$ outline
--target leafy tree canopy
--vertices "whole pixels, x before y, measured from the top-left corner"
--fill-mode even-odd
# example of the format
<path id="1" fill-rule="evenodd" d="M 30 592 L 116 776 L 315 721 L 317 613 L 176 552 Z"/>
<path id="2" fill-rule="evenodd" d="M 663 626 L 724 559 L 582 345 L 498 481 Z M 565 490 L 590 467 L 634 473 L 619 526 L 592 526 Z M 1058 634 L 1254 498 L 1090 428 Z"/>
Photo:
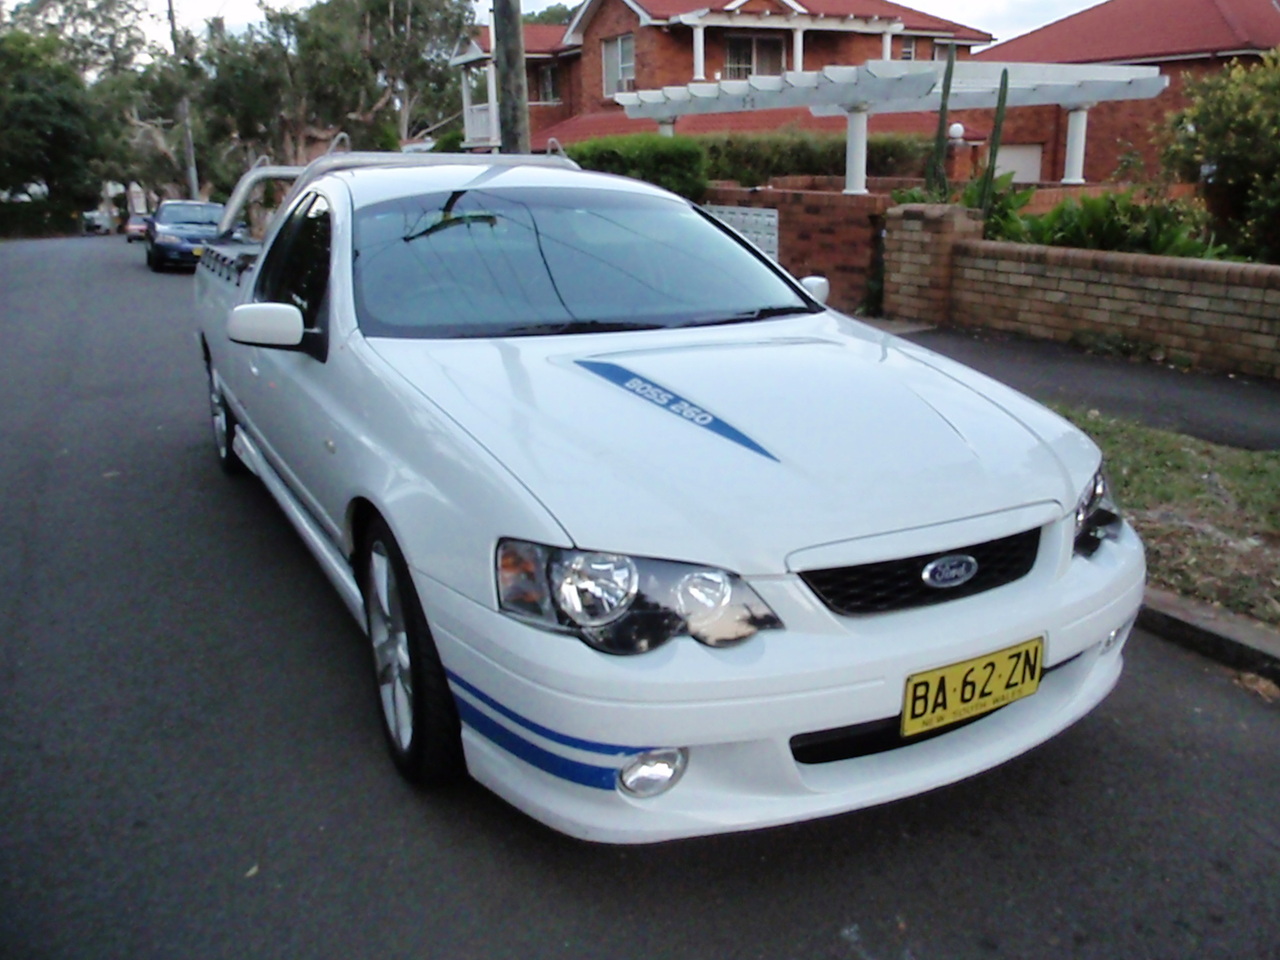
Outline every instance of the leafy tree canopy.
<path id="1" fill-rule="evenodd" d="M 116 74 L 131 69 L 147 45 L 143 25 L 150 17 L 145 0 L 27 0 L 14 6 L 8 20 L 10 27 L 32 34 L 55 36 L 64 44 L 64 55 L 76 70 L 85 76 Z"/>
<path id="2" fill-rule="evenodd" d="M 578 10 L 577 6 L 570 7 L 562 3 L 554 3 L 539 12 L 524 14 L 523 19 L 524 23 L 555 25 L 568 25 Z"/>
<path id="3" fill-rule="evenodd" d="M 22 194 L 30 185 L 45 184 L 51 201 L 73 208 L 93 201 L 99 191 L 87 165 L 95 153 L 91 108 L 81 76 L 65 61 L 63 48 L 56 38 L 32 35 L 12 29 L 0 37 L 0 190 Z"/>
<path id="4" fill-rule="evenodd" d="M 1280 50 L 1267 53 L 1260 62 L 1248 65 L 1238 63 L 1222 72 L 1187 81 L 1188 107 L 1171 118 L 1165 162 L 1174 169 L 1198 173 L 1204 183 L 1206 198 L 1215 220 L 1216 233 L 1234 252 L 1267 262 L 1280 263 Z"/>

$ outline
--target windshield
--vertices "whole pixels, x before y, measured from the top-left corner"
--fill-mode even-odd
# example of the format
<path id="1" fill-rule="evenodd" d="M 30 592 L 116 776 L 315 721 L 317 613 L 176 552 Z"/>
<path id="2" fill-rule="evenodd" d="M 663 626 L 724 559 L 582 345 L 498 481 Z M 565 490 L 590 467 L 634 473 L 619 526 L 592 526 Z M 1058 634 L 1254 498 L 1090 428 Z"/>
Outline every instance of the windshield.
<path id="1" fill-rule="evenodd" d="M 224 205 L 213 203 L 201 203 L 191 202 L 174 203 L 170 202 L 162 205 L 156 213 L 156 222 L 164 224 L 186 224 L 217 225 L 221 217 Z"/>
<path id="2" fill-rule="evenodd" d="M 358 323 L 368 336 L 452 338 L 504 336 L 683 326 L 744 321 L 816 310 L 775 270 L 690 205 L 680 200 L 619 191 L 544 188 L 540 189 L 476 189 L 398 199 L 361 209 L 356 216 L 354 277 Z"/>

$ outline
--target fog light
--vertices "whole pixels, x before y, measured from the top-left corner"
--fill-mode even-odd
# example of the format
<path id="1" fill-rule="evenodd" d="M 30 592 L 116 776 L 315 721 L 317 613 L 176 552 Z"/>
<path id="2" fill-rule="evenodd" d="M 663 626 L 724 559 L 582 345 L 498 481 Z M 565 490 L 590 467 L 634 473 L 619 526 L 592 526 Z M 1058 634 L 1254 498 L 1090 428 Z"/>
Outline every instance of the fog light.
<path id="1" fill-rule="evenodd" d="M 624 792 L 639 798 L 647 798 L 659 795 L 673 787 L 680 779 L 687 765 L 687 751 L 682 748 L 665 748 L 642 753 L 631 760 L 619 771 L 619 785 Z"/>
<path id="2" fill-rule="evenodd" d="M 1127 631 L 1127 627 L 1113 629 L 1101 645 L 1100 653 L 1107 653 L 1121 643 Z"/>

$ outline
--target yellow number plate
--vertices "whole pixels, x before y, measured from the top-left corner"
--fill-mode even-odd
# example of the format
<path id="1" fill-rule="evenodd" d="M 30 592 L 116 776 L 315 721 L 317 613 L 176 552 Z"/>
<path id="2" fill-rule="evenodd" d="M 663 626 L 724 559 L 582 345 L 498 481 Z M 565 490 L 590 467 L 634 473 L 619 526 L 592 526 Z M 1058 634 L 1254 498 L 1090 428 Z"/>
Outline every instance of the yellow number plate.
<path id="1" fill-rule="evenodd" d="M 912 675 L 906 681 L 901 728 L 902 737 L 907 737 L 938 729 L 957 722 L 981 715 L 1035 693 L 1040 681 L 1043 663 L 1043 638 L 1039 637 L 987 655 L 945 667 Z"/>

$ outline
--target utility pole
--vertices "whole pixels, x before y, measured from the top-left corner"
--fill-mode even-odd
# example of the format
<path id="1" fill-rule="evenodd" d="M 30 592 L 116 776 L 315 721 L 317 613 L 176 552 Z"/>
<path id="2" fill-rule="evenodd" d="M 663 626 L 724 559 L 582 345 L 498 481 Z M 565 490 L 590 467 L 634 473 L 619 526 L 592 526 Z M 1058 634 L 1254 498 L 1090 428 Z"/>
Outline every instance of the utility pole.
<path id="1" fill-rule="evenodd" d="M 494 61 L 499 86 L 498 101 L 501 153 L 530 153 L 530 141 L 528 107 L 528 97 L 520 0 L 494 0 L 492 20 Z"/>
<path id="2" fill-rule="evenodd" d="M 190 102 L 185 90 L 186 85 L 184 80 L 184 93 L 179 103 L 179 119 L 183 129 L 185 145 L 186 175 L 190 200 L 200 200 L 199 187 L 190 117 Z M 168 0 L 168 17 L 171 29 L 171 38 L 175 55 L 181 69 L 183 61 L 180 45 L 173 0 Z"/>

